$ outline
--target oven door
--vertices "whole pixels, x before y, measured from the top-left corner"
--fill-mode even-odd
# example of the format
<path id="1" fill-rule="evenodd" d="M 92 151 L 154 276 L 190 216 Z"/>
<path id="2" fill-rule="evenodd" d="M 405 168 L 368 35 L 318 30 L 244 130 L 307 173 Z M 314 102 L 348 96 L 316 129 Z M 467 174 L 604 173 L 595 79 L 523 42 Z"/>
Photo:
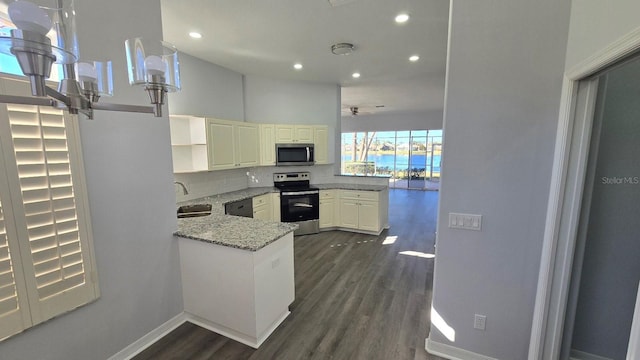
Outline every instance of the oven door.
<path id="1" fill-rule="evenodd" d="M 311 190 L 307 191 L 285 191 L 281 192 L 281 222 L 295 222 L 313 220 L 319 219 L 319 191 L 315 190 Z"/>

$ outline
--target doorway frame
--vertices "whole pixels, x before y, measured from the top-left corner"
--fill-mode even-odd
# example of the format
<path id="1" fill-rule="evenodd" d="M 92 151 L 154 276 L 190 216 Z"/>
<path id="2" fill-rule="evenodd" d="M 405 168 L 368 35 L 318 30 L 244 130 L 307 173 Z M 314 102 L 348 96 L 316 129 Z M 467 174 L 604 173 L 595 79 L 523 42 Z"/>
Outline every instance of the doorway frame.
<path id="1" fill-rule="evenodd" d="M 593 121 L 593 111 L 582 111 L 577 106 L 578 89 L 581 82 L 589 82 L 589 77 L 624 59 L 640 50 L 640 28 L 637 28 L 566 72 L 563 80 L 558 127 L 557 131 L 545 228 L 528 357 L 528 360 L 558 359 L 562 345 L 562 337 L 573 263 L 574 250 L 576 246 L 582 199 L 586 174 L 586 164 Z M 596 96 L 591 96 L 591 103 L 586 106 L 593 108 Z M 631 343 L 639 344 L 637 339 L 632 339 Z M 597 83 L 594 90 L 597 91 Z"/>

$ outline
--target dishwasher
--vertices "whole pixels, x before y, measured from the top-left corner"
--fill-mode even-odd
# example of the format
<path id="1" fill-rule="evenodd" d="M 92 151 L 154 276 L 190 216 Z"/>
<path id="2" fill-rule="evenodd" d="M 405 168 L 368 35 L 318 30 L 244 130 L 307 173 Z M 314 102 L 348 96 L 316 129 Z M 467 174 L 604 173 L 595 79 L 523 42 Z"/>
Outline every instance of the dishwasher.
<path id="1" fill-rule="evenodd" d="M 229 215 L 246 217 L 253 218 L 253 211 L 252 198 L 236 201 L 225 204 L 225 214 Z"/>

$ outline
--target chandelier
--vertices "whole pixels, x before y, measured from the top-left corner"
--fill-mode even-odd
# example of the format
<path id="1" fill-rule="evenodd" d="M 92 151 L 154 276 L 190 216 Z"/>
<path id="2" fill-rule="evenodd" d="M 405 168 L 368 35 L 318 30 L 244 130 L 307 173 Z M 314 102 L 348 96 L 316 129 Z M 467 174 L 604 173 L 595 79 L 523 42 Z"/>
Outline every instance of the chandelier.
<path id="1" fill-rule="evenodd" d="M 94 110 L 118 111 L 144 113 L 151 113 L 158 117 L 162 116 L 162 109 L 167 93 L 180 90 L 179 64 L 177 50 L 173 45 L 159 40 L 153 41 L 141 38 L 133 38 L 125 41 L 129 84 L 143 87 L 148 92 L 152 106 L 99 103 L 101 96 L 113 96 L 112 62 L 105 61 L 80 60 L 75 25 L 75 11 L 73 7 L 73 0 L 19 0 L 8 3 L 7 12 L 13 26 L 0 34 L 0 52 L 15 56 L 24 75 L 29 78 L 32 96 L 0 95 L 0 103 L 8 103 L 57 107 L 68 110 L 72 114 L 82 113 L 92 120 Z M 46 80 L 50 77 L 53 64 L 60 64 L 62 68 L 62 77 L 57 90 L 46 86 Z"/>

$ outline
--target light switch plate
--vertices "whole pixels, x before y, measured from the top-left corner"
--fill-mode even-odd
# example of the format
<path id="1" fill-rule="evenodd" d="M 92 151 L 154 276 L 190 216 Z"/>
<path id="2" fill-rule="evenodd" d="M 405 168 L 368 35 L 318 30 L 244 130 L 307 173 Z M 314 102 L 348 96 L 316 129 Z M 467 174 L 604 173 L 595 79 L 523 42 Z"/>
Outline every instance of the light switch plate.
<path id="1" fill-rule="evenodd" d="M 462 229 L 470 230 L 481 231 L 482 227 L 482 215 L 473 214 L 453 213 L 449 213 L 449 228 Z"/>

